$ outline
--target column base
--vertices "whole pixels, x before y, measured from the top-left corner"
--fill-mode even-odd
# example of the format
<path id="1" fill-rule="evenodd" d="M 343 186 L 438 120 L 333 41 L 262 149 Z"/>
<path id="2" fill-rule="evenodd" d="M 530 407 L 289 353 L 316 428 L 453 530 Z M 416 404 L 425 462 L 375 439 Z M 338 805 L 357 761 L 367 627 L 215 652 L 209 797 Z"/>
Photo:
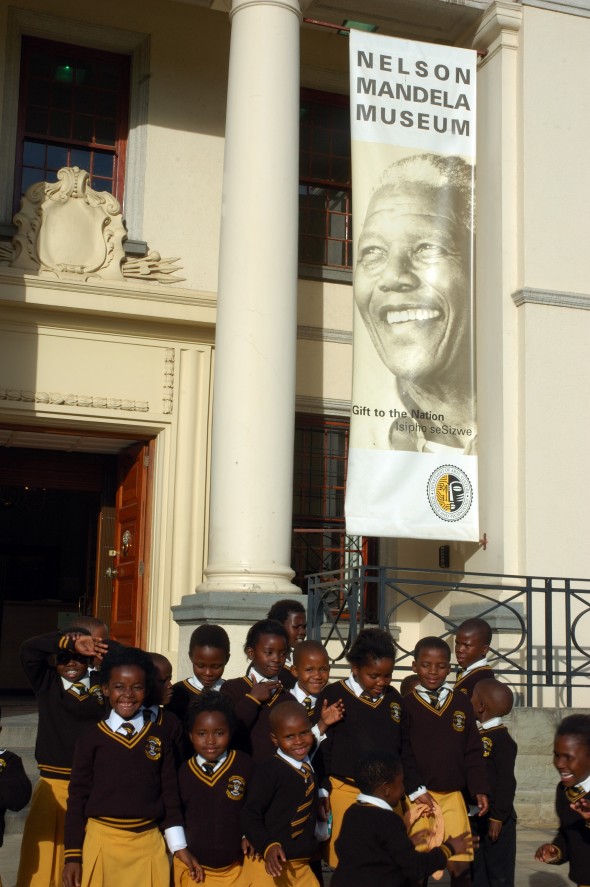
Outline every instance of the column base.
<path id="1" fill-rule="evenodd" d="M 230 637 L 232 658 L 224 674 L 225 678 L 245 675 L 247 660 L 242 650 L 249 627 L 256 622 L 265 618 L 272 605 L 277 601 L 286 598 L 301 598 L 302 605 L 307 608 L 307 598 L 302 595 L 300 589 L 290 584 L 286 585 L 285 590 L 275 591 L 227 589 L 227 585 L 222 589 L 211 592 L 209 584 L 205 583 L 198 588 L 206 590 L 183 596 L 180 604 L 172 607 L 173 618 L 179 627 L 179 644 L 177 680 L 185 678 L 192 674 L 192 666 L 188 657 L 190 637 L 195 628 L 204 623 L 222 625 Z"/>

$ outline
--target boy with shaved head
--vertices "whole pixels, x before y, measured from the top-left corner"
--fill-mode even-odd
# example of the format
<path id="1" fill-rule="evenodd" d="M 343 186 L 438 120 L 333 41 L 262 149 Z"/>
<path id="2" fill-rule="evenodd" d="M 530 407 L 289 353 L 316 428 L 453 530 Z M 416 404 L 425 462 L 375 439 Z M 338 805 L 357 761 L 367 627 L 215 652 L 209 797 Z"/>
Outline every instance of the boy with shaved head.
<path id="1" fill-rule="evenodd" d="M 473 887 L 514 887 L 516 848 L 516 814 L 514 808 L 516 781 L 514 773 L 517 746 L 501 720 L 512 710 L 513 694 L 509 687 L 494 679 L 480 680 L 474 687 L 471 700 L 475 715 L 479 722 L 491 791 L 489 812 L 483 817 L 473 819 L 473 828 L 480 836 L 480 845 L 475 854 L 473 869 Z"/>
<path id="2" fill-rule="evenodd" d="M 480 680 L 494 678 L 494 673 L 488 662 L 487 657 L 492 638 L 492 629 L 488 622 L 480 618 L 472 618 L 465 621 L 458 627 L 455 642 L 455 656 L 460 667 L 453 690 L 464 692 L 470 699 L 474 687 Z"/>

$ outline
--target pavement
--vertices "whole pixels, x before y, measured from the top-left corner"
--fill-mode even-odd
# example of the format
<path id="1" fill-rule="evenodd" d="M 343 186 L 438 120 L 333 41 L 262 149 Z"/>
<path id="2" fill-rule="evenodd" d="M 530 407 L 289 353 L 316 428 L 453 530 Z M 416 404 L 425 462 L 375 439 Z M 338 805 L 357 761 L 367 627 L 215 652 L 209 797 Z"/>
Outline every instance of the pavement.
<path id="1" fill-rule="evenodd" d="M 534 861 L 534 853 L 540 844 L 550 841 L 552 833 L 550 829 L 537 829 L 525 827 L 517 827 L 517 855 L 515 887 L 563 887 L 572 885 L 567 876 L 567 865 L 560 867 L 553 867 Z M 19 857 L 21 836 L 13 833 L 5 836 L 4 846 L 0 850 L 0 871 L 3 887 L 15 887 Z M 430 883 L 444 885 L 448 881 L 446 876 L 440 881 Z M 121 885 L 121 887 L 141 887 L 141 885 Z M 329 883 L 329 877 L 325 877 L 326 887 Z"/>

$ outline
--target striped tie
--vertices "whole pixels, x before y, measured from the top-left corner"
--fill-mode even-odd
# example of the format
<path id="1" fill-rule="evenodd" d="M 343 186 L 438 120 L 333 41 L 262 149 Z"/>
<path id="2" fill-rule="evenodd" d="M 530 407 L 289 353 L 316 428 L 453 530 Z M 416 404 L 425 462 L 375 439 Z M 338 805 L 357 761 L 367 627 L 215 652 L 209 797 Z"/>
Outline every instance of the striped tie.
<path id="1" fill-rule="evenodd" d="M 88 690 L 84 684 L 80 682 L 77 682 L 72 684 L 71 688 L 76 690 L 79 696 L 79 697 L 83 697 L 88 694 Z"/>
<path id="2" fill-rule="evenodd" d="M 312 709 L 312 701 L 310 696 L 306 696 L 303 700 L 303 704 L 307 710 L 309 715 Z"/>
<path id="3" fill-rule="evenodd" d="M 132 723 L 128 722 L 123 722 L 120 726 L 119 730 L 124 731 L 125 737 L 129 740 L 135 735 L 136 731 Z"/>
<path id="4" fill-rule="evenodd" d="M 215 763 L 208 762 L 204 762 L 201 766 L 206 775 L 211 776 L 213 775 L 215 768 Z"/>
<path id="5" fill-rule="evenodd" d="M 300 771 L 304 777 L 306 785 L 308 784 L 310 778 L 313 778 L 313 770 L 311 766 L 303 761 L 300 768 Z"/>

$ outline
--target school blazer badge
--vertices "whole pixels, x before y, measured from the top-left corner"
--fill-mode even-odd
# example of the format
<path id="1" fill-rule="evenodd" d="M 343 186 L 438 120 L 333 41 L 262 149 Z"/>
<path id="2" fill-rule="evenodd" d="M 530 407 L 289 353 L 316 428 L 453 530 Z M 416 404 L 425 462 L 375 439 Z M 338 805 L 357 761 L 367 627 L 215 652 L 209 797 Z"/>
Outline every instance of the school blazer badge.
<path id="1" fill-rule="evenodd" d="M 391 718 L 395 723 L 399 724 L 401 721 L 401 716 L 402 712 L 400 704 L 397 702 L 390 702 L 390 710 Z"/>
<path id="2" fill-rule="evenodd" d="M 466 714 L 461 711 L 457 710 L 453 712 L 452 723 L 453 729 L 458 732 L 463 732 L 465 728 L 466 722 Z"/>
<path id="3" fill-rule="evenodd" d="M 227 797 L 233 800 L 240 800 L 244 797 L 245 791 L 245 779 L 241 776 L 233 775 L 229 777 L 226 792 Z"/>
<path id="4" fill-rule="evenodd" d="M 161 759 L 162 753 L 162 743 L 159 737 L 151 736 L 146 739 L 145 753 L 149 760 L 157 761 Z"/>

